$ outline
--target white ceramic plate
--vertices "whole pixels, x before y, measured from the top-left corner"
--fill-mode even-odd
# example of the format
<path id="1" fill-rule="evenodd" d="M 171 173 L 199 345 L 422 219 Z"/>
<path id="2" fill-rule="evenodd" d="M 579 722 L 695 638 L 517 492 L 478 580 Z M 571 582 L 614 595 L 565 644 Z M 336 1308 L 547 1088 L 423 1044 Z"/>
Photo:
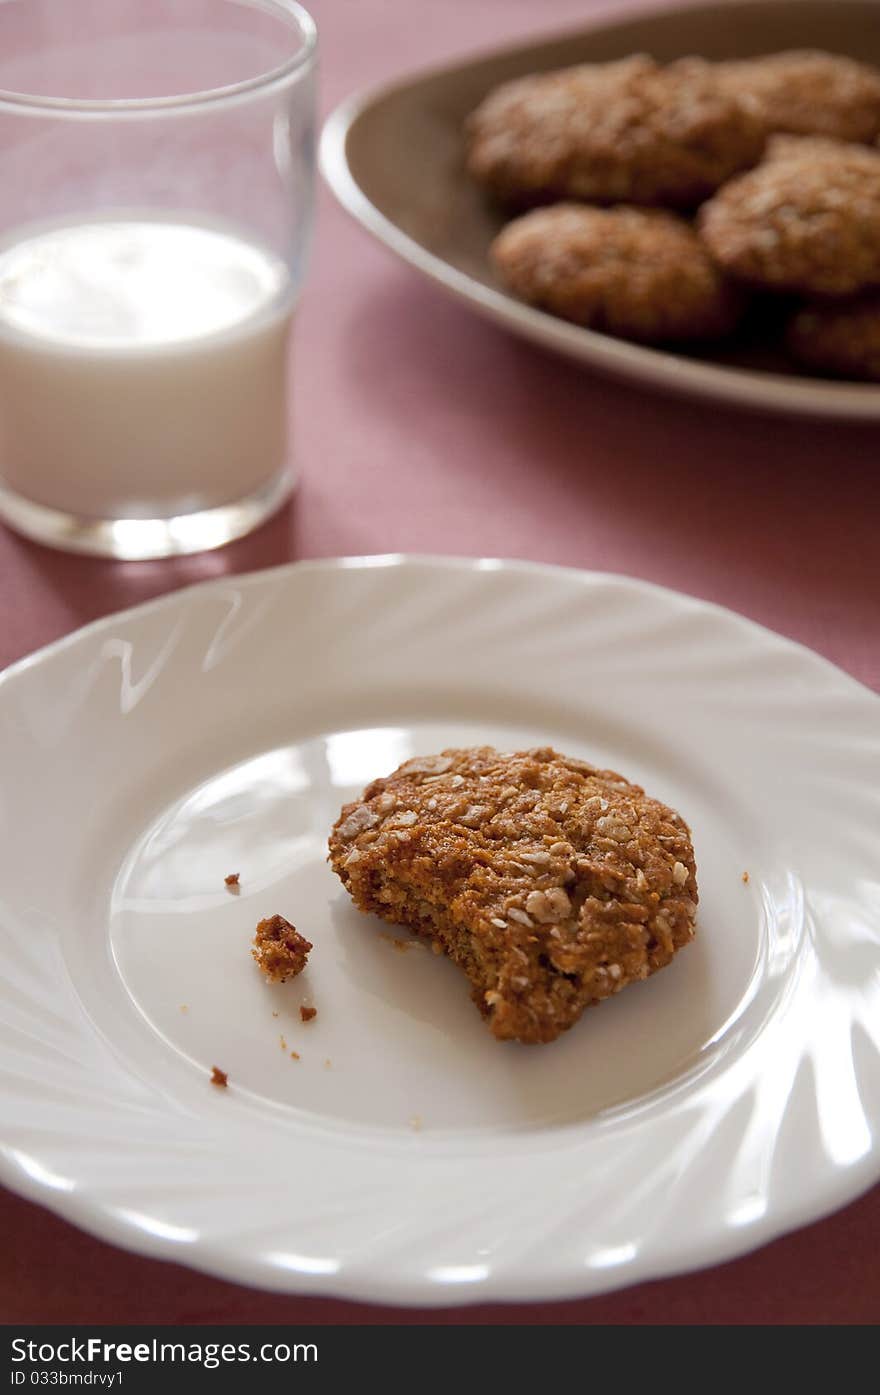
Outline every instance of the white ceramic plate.
<path id="1" fill-rule="evenodd" d="M 633 580 L 522 564 L 382 558 L 308 563 L 193 588 L 93 625 L 10 669 L 0 681 L 0 1100 L 3 1180 L 106 1239 L 247 1283 L 407 1304 L 578 1295 L 721 1260 L 840 1206 L 880 1174 L 880 700 L 816 656 L 720 609 Z M 498 1044 L 485 1029 L 455 968 L 420 948 L 396 953 L 381 925 L 355 911 L 324 859 L 326 834 L 343 800 L 411 754 L 481 740 L 506 748 L 545 743 L 619 769 L 683 812 L 693 828 L 701 893 L 698 939 L 664 972 L 595 1010 L 554 1046 Z M 283 987 L 267 987 L 248 955 L 255 920 L 279 910 L 316 944 L 306 974 Z M 208 1083 L 212 1064 L 229 1072 L 229 1089 Z M 239 896 L 224 887 L 227 872 L 241 873 Z M 301 1002 L 315 1003 L 319 1017 L 303 1025 Z"/>
<path id="2" fill-rule="evenodd" d="M 697 53 L 711 59 L 744 57 L 789 48 L 822 48 L 880 64 L 880 33 L 875 0 L 712 0 L 641 13 L 603 14 L 583 29 L 483 55 L 408 77 L 346 101 L 328 119 L 321 141 L 321 166 L 325 178 L 344 207 L 392 252 L 478 313 L 516 334 L 597 371 L 667 392 L 724 402 L 734 407 L 847 420 L 880 420 L 880 386 L 797 376 L 771 340 L 779 338 L 779 327 L 756 323 L 736 340 L 696 357 L 644 347 L 573 325 L 517 301 L 494 278 L 488 256 L 489 244 L 504 220 L 465 173 L 462 122 L 492 87 L 513 77 L 581 62 L 602 62 L 637 52 L 649 52 L 662 61 Z"/>

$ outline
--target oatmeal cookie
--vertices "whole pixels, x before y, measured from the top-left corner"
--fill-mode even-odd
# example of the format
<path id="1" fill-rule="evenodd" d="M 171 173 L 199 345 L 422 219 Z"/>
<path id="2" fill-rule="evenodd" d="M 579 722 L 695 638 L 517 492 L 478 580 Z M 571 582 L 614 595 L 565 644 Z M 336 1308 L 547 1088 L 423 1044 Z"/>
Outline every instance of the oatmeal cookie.
<path id="1" fill-rule="evenodd" d="M 880 132 L 880 71 L 847 57 L 818 50 L 790 50 L 752 59 L 717 64 L 715 70 L 723 90 L 744 100 L 758 117 L 768 133 L 816 134 L 852 142 L 872 142 Z"/>
<path id="2" fill-rule="evenodd" d="M 725 272 L 752 284 L 770 289 L 820 295 L 848 295 L 880 283 L 880 151 L 816 137 L 778 136 L 770 141 L 765 161 L 755 169 L 729 182 L 700 210 L 699 231 L 711 255 Z"/>
<path id="3" fill-rule="evenodd" d="M 269 982 L 282 983 L 303 972 L 313 945 L 298 932 L 294 926 L 278 913 L 260 921 L 257 925 L 251 954 Z"/>
<path id="4" fill-rule="evenodd" d="M 649 343 L 719 337 L 734 328 L 744 301 L 714 264 L 690 225 L 672 213 L 621 206 L 605 209 L 575 204 L 561 204 L 531 211 L 510 223 L 493 242 L 491 256 L 500 277 L 521 299 L 581 325 Z"/>
<path id="5" fill-rule="evenodd" d="M 880 294 L 874 293 L 850 301 L 818 303 L 804 307 L 793 316 L 787 331 L 788 347 L 798 362 L 809 368 L 836 376 L 876 381 L 880 381 Z"/>
<path id="6" fill-rule="evenodd" d="M 549 1043 L 574 1024 L 585 1009 L 665 966 L 694 935 L 697 895 L 694 855 L 688 828 L 680 816 L 619 775 L 543 748 L 508 755 L 482 746 L 407 760 L 390 776 L 372 781 L 360 799 L 345 805 L 329 836 L 330 862 L 359 908 L 432 939 L 464 970 L 472 984 L 472 997 L 495 1037 L 529 1043 Z"/>
<path id="7" fill-rule="evenodd" d="M 617 62 L 579 66 L 513 80 L 492 91 L 466 123 L 469 172 L 499 199 L 518 207 L 570 198 L 605 203 L 623 202 L 693 207 L 735 173 L 758 161 L 766 136 L 761 122 L 736 95 L 722 89 L 709 64 L 690 58 L 661 68 L 649 57 L 637 55 Z"/>

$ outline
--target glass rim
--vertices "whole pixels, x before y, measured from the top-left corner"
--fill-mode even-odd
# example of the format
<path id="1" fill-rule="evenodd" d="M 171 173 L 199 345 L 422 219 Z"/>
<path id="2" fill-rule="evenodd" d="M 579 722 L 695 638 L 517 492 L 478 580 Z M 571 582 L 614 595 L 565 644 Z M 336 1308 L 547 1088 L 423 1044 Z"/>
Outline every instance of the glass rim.
<path id="1" fill-rule="evenodd" d="M 173 114 L 234 103 L 241 99 L 266 94 L 284 85 L 313 63 L 317 49 L 317 26 L 310 13 L 296 0 L 244 0 L 248 6 L 275 15 L 282 20 L 294 20 L 302 40 L 302 47 L 287 60 L 251 78 L 217 87 L 162 97 L 84 99 L 34 95 L 0 87 L 0 111 L 10 110 L 20 115 L 39 115 L 59 117 L 116 117 Z"/>

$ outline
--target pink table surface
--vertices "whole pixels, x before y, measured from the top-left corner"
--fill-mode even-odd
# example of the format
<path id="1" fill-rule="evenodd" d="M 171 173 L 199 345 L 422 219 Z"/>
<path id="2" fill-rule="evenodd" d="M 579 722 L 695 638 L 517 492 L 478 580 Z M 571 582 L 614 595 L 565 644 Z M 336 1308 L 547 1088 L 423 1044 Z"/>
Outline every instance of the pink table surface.
<path id="1" fill-rule="evenodd" d="M 295 502 L 254 536 L 216 553 L 166 563 L 116 564 L 70 557 L 31 545 L 0 528 L 0 665 L 10 662 L 97 617 L 198 580 L 307 557 L 399 551 L 519 557 L 636 575 L 728 606 L 818 651 L 872 688 L 880 689 L 879 434 L 874 429 L 763 418 L 654 397 L 586 375 L 471 317 L 376 246 L 324 194 L 311 271 L 299 318 L 293 404 L 301 483 Z M 880 1318 L 880 1275 L 875 1258 L 880 1223 L 879 1187 L 842 1211 L 731 1264 L 578 1302 L 424 1311 L 263 1294 L 108 1247 L 9 1192 L 0 1192 L 0 1322 L 329 1323 L 869 1323 Z M 313 0 L 322 40 L 322 103 L 326 111 L 356 88 L 521 36 L 578 25 L 594 13 L 620 11 L 625 6 L 569 0 Z"/>

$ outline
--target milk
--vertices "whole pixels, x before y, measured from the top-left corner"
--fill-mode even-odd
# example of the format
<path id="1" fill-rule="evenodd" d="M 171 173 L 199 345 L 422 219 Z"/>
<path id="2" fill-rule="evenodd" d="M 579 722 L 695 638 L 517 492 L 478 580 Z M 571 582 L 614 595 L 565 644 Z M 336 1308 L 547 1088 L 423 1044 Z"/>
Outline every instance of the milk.
<path id="1" fill-rule="evenodd" d="M 282 470 L 286 454 L 286 363 L 294 296 L 286 265 L 272 253 L 217 225 L 141 216 L 66 222 L 6 236 L 0 244 L 0 482 L 35 502 L 79 516 L 102 518 L 166 517 L 231 503 L 258 490 Z"/>

